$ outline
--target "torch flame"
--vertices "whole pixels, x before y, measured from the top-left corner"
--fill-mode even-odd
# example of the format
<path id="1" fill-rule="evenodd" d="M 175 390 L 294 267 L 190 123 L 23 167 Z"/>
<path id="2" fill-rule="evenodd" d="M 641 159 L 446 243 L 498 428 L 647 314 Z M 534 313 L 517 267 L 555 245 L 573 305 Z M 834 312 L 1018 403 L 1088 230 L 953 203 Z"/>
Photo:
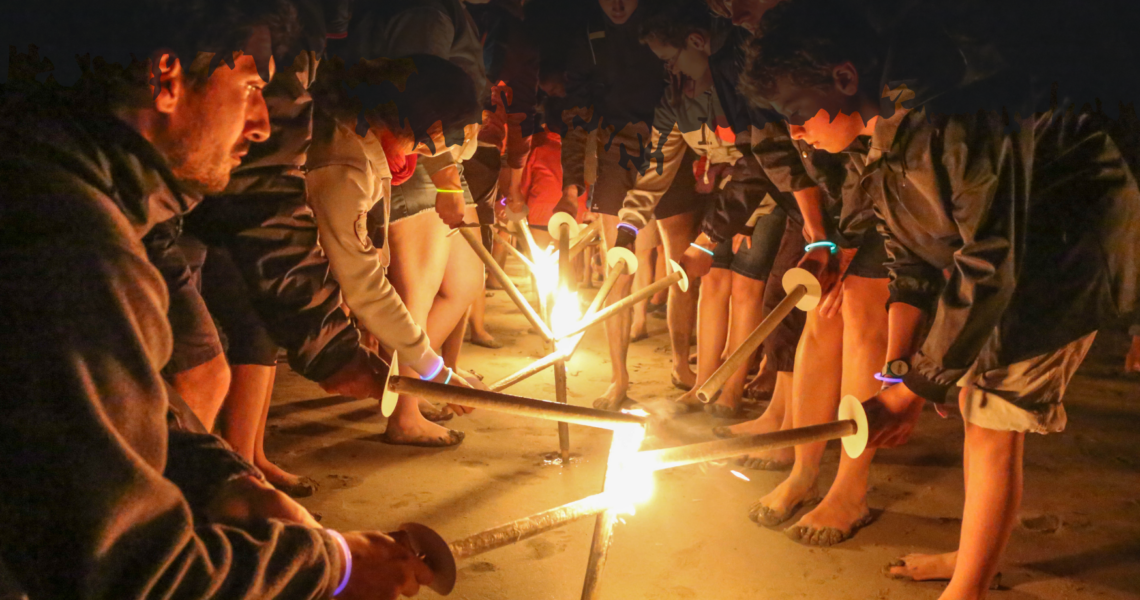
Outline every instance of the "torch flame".
<path id="1" fill-rule="evenodd" d="M 553 246 L 548 246 L 545 250 L 532 252 L 533 261 L 532 272 L 538 287 L 538 293 L 547 298 L 554 292 L 558 285 L 559 273 L 558 253 Z"/>
<path id="2" fill-rule="evenodd" d="M 582 310 L 577 292 L 572 292 L 564 287 L 559 287 L 555 297 L 551 315 L 551 327 L 555 337 L 560 340 L 556 343 L 556 349 L 564 354 L 572 352 L 577 343 L 578 335 L 564 339 L 563 335 L 577 325 L 582 317 Z"/>
<path id="3" fill-rule="evenodd" d="M 635 505 L 644 503 L 651 498 L 654 490 L 654 475 L 652 471 L 641 467 L 633 459 L 639 450 L 646 433 L 644 425 L 631 424 L 615 429 L 609 459 L 605 487 L 606 494 L 611 497 L 611 506 L 618 512 L 631 515 L 635 514 Z M 621 412 L 643 416 L 649 416 L 645 411 L 639 409 L 631 411 L 624 410 Z"/>

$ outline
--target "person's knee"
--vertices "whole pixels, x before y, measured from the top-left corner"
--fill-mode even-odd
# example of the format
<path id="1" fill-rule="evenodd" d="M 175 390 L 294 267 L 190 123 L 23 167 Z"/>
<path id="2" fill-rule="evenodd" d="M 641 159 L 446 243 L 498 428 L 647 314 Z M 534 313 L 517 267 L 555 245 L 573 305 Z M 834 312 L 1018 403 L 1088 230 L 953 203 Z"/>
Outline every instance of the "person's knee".
<path id="1" fill-rule="evenodd" d="M 754 299 L 758 303 L 763 301 L 763 296 L 766 283 L 762 280 L 753 279 L 739 274 L 733 273 L 732 280 L 732 288 L 731 292 L 733 297 Z"/>
<path id="2" fill-rule="evenodd" d="M 702 294 L 707 294 L 711 298 L 727 298 L 733 291 L 732 273 L 726 269 L 718 268 L 712 268 L 708 274 L 702 277 L 700 289 Z"/>

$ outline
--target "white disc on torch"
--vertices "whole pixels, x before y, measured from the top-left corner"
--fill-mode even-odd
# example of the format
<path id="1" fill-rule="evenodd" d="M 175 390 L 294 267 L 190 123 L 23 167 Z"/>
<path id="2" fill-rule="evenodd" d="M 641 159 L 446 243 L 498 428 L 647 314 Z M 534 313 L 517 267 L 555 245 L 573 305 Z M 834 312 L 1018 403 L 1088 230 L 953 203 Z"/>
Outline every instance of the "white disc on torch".
<path id="1" fill-rule="evenodd" d="M 631 275 L 635 273 L 638 269 L 639 264 L 635 254 L 631 251 L 623 247 L 613 247 L 608 250 L 606 256 L 607 264 L 610 269 L 614 269 L 619 260 L 624 260 L 626 267 L 626 274 Z"/>
<path id="2" fill-rule="evenodd" d="M 817 278 L 808 271 L 798 267 L 790 269 L 786 272 L 782 280 L 782 285 L 786 293 L 791 293 L 798 285 L 802 285 L 808 290 L 796 305 L 796 307 L 805 312 L 813 309 L 819 304 L 822 294 L 821 285 Z"/>
<path id="3" fill-rule="evenodd" d="M 525 205 L 522 211 L 516 212 L 508 206 L 505 209 L 504 213 L 508 220 L 513 223 L 517 223 L 527 218 L 529 211 L 529 207 Z"/>
<path id="4" fill-rule="evenodd" d="M 687 274 L 679 263 L 671 259 L 669 261 L 671 268 L 671 272 L 679 272 L 681 275 L 681 279 L 676 283 L 682 292 L 687 292 L 690 284 Z"/>
<path id="5" fill-rule="evenodd" d="M 850 458 L 857 458 L 863 453 L 867 446 L 869 434 L 867 417 L 861 402 L 854 395 L 847 395 L 841 401 L 838 414 L 839 420 L 852 420 L 856 422 L 857 428 L 856 433 L 842 438 L 841 440 L 844 450 Z"/>
<path id="6" fill-rule="evenodd" d="M 390 389 L 389 384 L 391 377 L 399 375 L 399 369 L 397 353 L 393 352 L 389 366 L 389 370 L 385 378 L 383 387 L 384 391 L 381 401 L 381 409 L 383 417 L 389 417 L 395 410 L 398 400 L 399 395 Z"/>
<path id="7" fill-rule="evenodd" d="M 548 232 L 556 243 L 560 241 L 561 225 L 566 224 L 569 229 L 569 237 L 572 239 L 577 237 L 579 233 L 579 225 L 575 219 L 570 215 L 560 212 L 552 215 L 547 223 Z"/>

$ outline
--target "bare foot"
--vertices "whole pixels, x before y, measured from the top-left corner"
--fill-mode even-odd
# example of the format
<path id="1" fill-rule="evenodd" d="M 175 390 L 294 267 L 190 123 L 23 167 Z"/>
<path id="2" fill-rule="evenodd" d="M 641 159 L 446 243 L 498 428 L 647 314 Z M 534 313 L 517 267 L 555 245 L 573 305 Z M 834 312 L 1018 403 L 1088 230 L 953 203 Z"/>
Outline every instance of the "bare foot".
<path id="1" fill-rule="evenodd" d="M 733 419 L 738 417 L 740 404 L 739 398 L 724 390 L 717 398 L 714 402 L 705 406 L 705 412 L 710 414 L 718 418 Z"/>
<path id="2" fill-rule="evenodd" d="M 746 384 L 744 392 L 744 396 L 749 399 L 758 401 L 770 399 L 775 390 L 776 378 L 776 372 L 763 369 L 753 379 Z"/>
<path id="3" fill-rule="evenodd" d="M 687 364 L 679 366 L 675 364 L 671 373 L 671 381 L 674 387 L 687 391 L 692 390 L 696 384 L 696 375 Z"/>
<path id="4" fill-rule="evenodd" d="M 957 552 L 950 552 L 941 554 L 909 554 L 894 562 L 890 565 L 888 574 L 891 578 L 917 581 L 948 580 L 952 577 L 955 568 Z"/>
<path id="5" fill-rule="evenodd" d="M 601 409 L 615 411 L 619 410 L 627 398 L 628 382 L 612 382 L 605 392 L 593 402 L 593 407 Z"/>
<path id="6" fill-rule="evenodd" d="M 648 338 L 647 324 L 644 318 L 635 316 L 632 320 L 630 338 L 631 343 L 640 341 Z"/>
<path id="7" fill-rule="evenodd" d="M 417 413 L 414 417 L 399 421 L 390 419 L 383 437 L 383 441 L 390 444 L 435 447 L 454 446 L 459 444 L 464 438 L 464 434 L 438 425 L 425 419 Z"/>
<path id="8" fill-rule="evenodd" d="M 421 414 L 426 419 L 434 423 L 443 422 L 449 420 L 455 416 L 452 412 L 443 407 L 442 408 L 423 398 L 418 398 L 418 407 Z"/>
<path id="9" fill-rule="evenodd" d="M 279 490 L 292 497 L 299 498 L 311 496 L 320 487 L 314 480 L 308 477 L 295 475 L 286 471 L 270 461 L 257 461 L 256 465 L 262 472 L 269 483 Z"/>
<path id="10" fill-rule="evenodd" d="M 470 342 L 474 345 L 491 349 L 498 349 L 503 347 L 502 343 L 498 342 L 492 335 L 487 332 L 472 332 L 470 338 Z"/>
<path id="11" fill-rule="evenodd" d="M 871 515 L 863 495 L 855 499 L 844 493 L 838 492 L 833 488 L 817 507 L 805 515 L 794 525 L 785 531 L 788 536 L 804 544 L 822 546 L 832 546 L 848 539 L 860 528 L 870 523 Z"/>
<path id="12" fill-rule="evenodd" d="M 804 504 L 813 504 L 818 501 L 818 493 L 814 477 L 799 476 L 793 475 L 786 479 L 771 492 L 760 499 L 750 509 L 750 518 L 761 525 L 774 526 L 789 520 Z"/>

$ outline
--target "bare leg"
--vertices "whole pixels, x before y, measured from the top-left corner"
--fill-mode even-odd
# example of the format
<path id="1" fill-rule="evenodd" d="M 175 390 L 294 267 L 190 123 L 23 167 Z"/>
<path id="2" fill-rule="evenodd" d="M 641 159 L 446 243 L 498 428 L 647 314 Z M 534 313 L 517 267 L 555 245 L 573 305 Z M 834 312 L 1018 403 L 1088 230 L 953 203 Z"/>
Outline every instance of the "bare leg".
<path id="1" fill-rule="evenodd" d="M 200 365 L 174 375 L 171 385 L 187 404 L 206 428 L 212 431 L 217 417 L 230 387 L 231 373 L 224 354 L 219 355 Z"/>
<path id="2" fill-rule="evenodd" d="M 447 228 L 433 211 L 427 211 L 391 224 L 389 229 L 392 261 L 388 271 L 389 280 L 403 300 L 413 319 L 422 326 L 427 325 L 435 297 L 440 288 L 449 259 L 450 245 L 445 237 Z M 426 420 L 420 412 L 417 398 L 402 394 L 395 410 L 388 420 L 388 432 L 402 440 L 417 442 L 452 440 L 449 430 Z M 401 364 L 400 376 L 418 377 L 417 373 Z M 429 328 L 429 339 L 442 341 L 450 331 L 438 332 L 434 339 Z"/>
<path id="3" fill-rule="evenodd" d="M 469 313 L 469 319 L 471 334 L 471 340 L 474 344 L 490 348 L 500 348 L 501 344 L 495 340 L 494 336 L 487 331 L 485 325 L 485 318 L 486 296 L 481 293 L 476 296 Z"/>
<path id="4" fill-rule="evenodd" d="M 967 423 L 965 444 L 970 456 L 961 538 L 953 577 L 940 600 L 964 600 L 985 598 L 997 571 L 999 562 L 1010 537 L 1021 501 L 1023 486 L 1024 433 L 992 430 Z"/>
<path id="5" fill-rule="evenodd" d="M 663 246 L 658 246 L 653 263 L 654 269 L 653 281 L 667 276 L 667 268 L 666 255 Z M 649 301 L 658 306 L 667 303 L 668 295 L 668 290 L 664 290 L 651 297 Z"/>
<path id="6" fill-rule="evenodd" d="M 637 303 L 632 307 L 631 322 L 631 343 L 648 338 L 647 325 L 647 313 L 649 298 Z M 654 271 L 650 269 L 640 269 L 634 276 L 634 281 L 632 286 L 631 293 L 635 292 L 651 284 L 654 280 Z M 639 265 L 651 265 L 654 260 L 654 248 L 645 249 L 638 244 L 636 255 Z M 646 228 L 646 232 L 651 231 Z"/>
<path id="7" fill-rule="evenodd" d="M 722 357 L 727 343 L 729 320 L 730 300 L 733 274 L 728 270 L 720 268 L 714 268 L 702 278 L 698 301 L 697 360 L 697 373 L 693 390 L 684 394 L 677 402 L 698 406 L 700 402 L 695 393 L 695 388 L 703 385 L 722 363 Z"/>
<path id="8" fill-rule="evenodd" d="M 695 383 L 696 376 L 691 369 L 688 361 L 696 311 L 696 285 L 691 285 L 688 291 L 683 292 L 676 286 L 669 287 L 667 320 L 672 344 L 673 364 L 673 380 L 691 388 Z M 667 258 L 678 262 L 689 246 L 696 238 L 698 222 L 695 213 L 686 213 L 659 220 L 658 224 Z"/>
<path id="9" fill-rule="evenodd" d="M 276 366 L 254 365 L 234 365 L 232 383 L 219 418 L 220 435 L 244 458 L 260 469 L 271 484 L 292 496 L 302 497 L 311 495 L 316 488 L 316 484 L 310 479 L 289 473 L 267 459 L 264 452 L 264 442 L 265 428 L 276 370 Z"/>
<path id="10" fill-rule="evenodd" d="M 234 365 L 232 369 L 233 373 L 233 380 L 222 411 L 219 424 L 220 434 L 242 457 L 251 462 L 254 460 L 261 415 L 266 396 L 266 390 L 271 390 L 276 367 L 257 365 Z"/>
<path id="11" fill-rule="evenodd" d="M 791 413 L 793 427 L 800 427 L 823 423 L 833 419 L 841 387 L 841 370 L 843 335 L 843 321 L 841 316 L 826 318 L 813 310 L 807 314 L 806 323 L 797 348 L 793 378 Z M 802 503 L 815 497 L 817 493 L 816 482 L 825 443 L 814 443 L 794 447 L 795 462 L 790 476 L 751 507 L 750 516 L 762 524 L 775 525 L 787 520 Z"/>
<path id="12" fill-rule="evenodd" d="M 886 359 L 888 323 L 885 307 L 889 295 L 886 279 L 873 279 L 851 276 L 845 280 L 842 310 L 844 325 L 842 395 L 853 395 L 861 400 L 869 398 L 880 390 L 882 384 L 872 376 L 880 370 Z M 829 545 L 843 541 L 870 517 L 866 502 L 867 481 L 874 452 L 869 449 L 856 459 L 852 459 L 843 452 L 836 480 L 819 506 L 807 514 L 789 530 L 789 534 L 807 543 Z M 837 403 L 820 402 L 829 406 L 829 419 L 835 419 Z"/>
<path id="13" fill-rule="evenodd" d="M 609 387 L 594 403 L 594 407 L 617 410 L 625 400 L 630 383 L 626 363 L 630 338 L 630 312 L 627 308 L 604 322 L 607 337 L 612 371 L 612 381 Z M 629 295 L 633 278 L 629 276 L 621 276 L 617 280 L 611 293 L 605 302 L 607 306 Z M 606 248 L 612 247 L 616 239 L 616 226 L 620 221 L 616 216 L 603 214 L 604 225 L 603 229 Z"/>
<path id="14" fill-rule="evenodd" d="M 914 554 L 906 555 L 891 565 L 889 571 L 894 578 L 909 579 L 916 581 L 941 580 L 950 580 L 954 573 L 958 551 L 937 554 Z M 964 444 L 963 459 L 963 471 L 966 496 L 969 495 L 969 482 L 971 469 L 970 452 L 970 444 Z"/>
<path id="15" fill-rule="evenodd" d="M 764 318 L 763 303 L 765 281 L 749 278 L 733 272 L 731 278 L 731 318 L 728 329 L 729 345 L 729 353 L 735 352 Z M 715 405 L 725 407 L 719 413 L 725 416 L 736 416 L 739 407 L 749 367 L 749 361 L 743 365 L 728 379 Z"/>

